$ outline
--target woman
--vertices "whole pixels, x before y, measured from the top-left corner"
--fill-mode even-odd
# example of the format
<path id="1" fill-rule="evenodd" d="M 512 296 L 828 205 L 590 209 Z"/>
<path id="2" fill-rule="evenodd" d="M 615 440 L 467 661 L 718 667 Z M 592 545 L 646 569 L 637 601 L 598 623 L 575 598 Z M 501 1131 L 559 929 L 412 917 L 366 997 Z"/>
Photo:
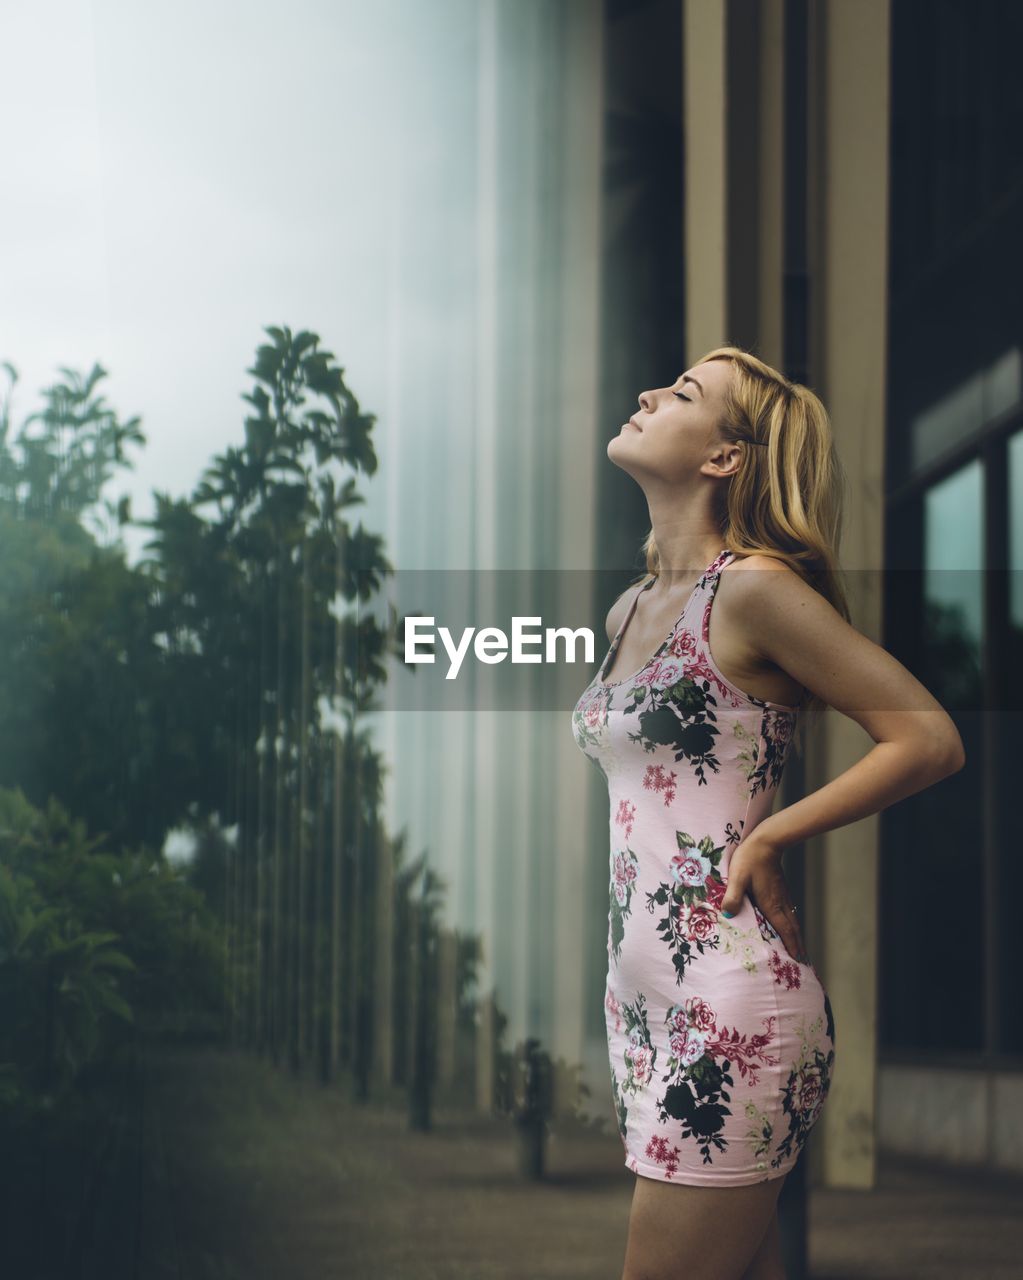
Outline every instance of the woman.
<path id="1" fill-rule="evenodd" d="M 609 653 L 572 712 L 573 735 L 607 780 L 610 800 L 611 866 L 606 1013 L 613 1099 L 628 1166 L 636 1175 L 622 1280 L 784 1280 L 776 1208 L 778 1193 L 822 1110 L 835 1066 L 835 1030 L 829 998 L 809 958 L 782 871 L 784 848 L 881 810 L 963 767 L 964 749 L 951 717 L 903 666 L 853 627 L 836 572 L 843 478 L 825 408 L 814 394 L 739 347 L 713 349 L 671 386 L 641 393 L 640 409 L 608 446 L 608 457 L 643 487 L 652 525 L 645 547 L 648 572 L 608 612 Z M 771 813 L 796 728 L 826 704 L 857 721 L 878 744 L 859 762 L 806 799 Z"/>

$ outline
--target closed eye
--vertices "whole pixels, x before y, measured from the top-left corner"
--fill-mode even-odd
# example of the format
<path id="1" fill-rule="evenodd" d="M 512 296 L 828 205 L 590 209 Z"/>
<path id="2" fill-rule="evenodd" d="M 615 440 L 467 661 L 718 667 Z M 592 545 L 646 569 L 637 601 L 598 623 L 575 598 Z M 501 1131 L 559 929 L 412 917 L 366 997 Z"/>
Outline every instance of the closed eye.
<path id="1" fill-rule="evenodd" d="M 690 403 L 692 399 L 681 392 L 674 392 L 673 394 L 677 397 L 682 399 Z"/>

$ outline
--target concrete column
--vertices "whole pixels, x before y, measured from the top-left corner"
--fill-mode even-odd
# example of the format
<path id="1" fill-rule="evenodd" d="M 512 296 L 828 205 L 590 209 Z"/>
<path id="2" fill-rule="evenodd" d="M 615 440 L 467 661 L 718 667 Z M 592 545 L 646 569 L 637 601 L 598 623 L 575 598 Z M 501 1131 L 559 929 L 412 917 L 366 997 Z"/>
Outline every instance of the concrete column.
<path id="1" fill-rule="evenodd" d="M 889 2 L 876 0 L 851 5 L 838 0 L 811 0 L 809 11 L 809 141 L 810 381 L 829 409 L 850 485 L 841 554 L 855 627 L 877 641 L 880 637 L 887 328 L 887 248 L 889 92 Z M 876 1177 L 877 935 L 878 820 L 874 816 L 808 841 L 808 874 L 818 880 L 823 902 L 823 936 L 817 950 L 836 1023 L 836 1067 L 829 1101 L 822 1114 L 822 1176 L 827 1186 L 871 1188 Z M 807 789 L 816 789 L 851 766 L 873 746 L 872 740 L 853 721 L 829 710 L 808 756 Z"/>
<path id="2" fill-rule="evenodd" d="M 785 0 L 759 0 L 758 59 L 757 75 L 758 87 L 756 176 L 758 189 L 756 225 L 750 231 L 756 238 L 758 253 L 755 268 L 757 283 L 755 342 L 758 354 L 769 364 L 781 370 L 784 358 L 784 217 L 785 160 L 784 141 L 784 22 Z"/>
<path id="3" fill-rule="evenodd" d="M 724 0 L 685 0 L 683 17 L 684 173 L 686 363 L 692 363 L 701 353 L 727 341 L 730 321 L 727 302 L 728 151 L 727 140 L 726 59 L 727 11 Z"/>
<path id="4" fill-rule="evenodd" d="M 854 626 L 873 638 L 880 638 L 880 567 L 882 562 L 887 273 L 889 0 L 809 0 L 808 168 L 810 296 L 810 383 L 830 410 L 850 485 L 841 557 L 847 576 Z M 783 360 L 783 0 L 687 0 L 684 7 L 686 358 L 690 363 L 707 349 L 730 341 L 752 349 L 778 368 Z M 814 1148 L 814 1179 L 836 1187 L 868 1187 L 874 1184 L 877 990 L 877 816 L 807 842 L 806 902 L 813 925 L 806 937 L 832 1001 L 836 1024 L 836 1076 Z M 830 711 L 806 751 L 806 791 L 816 790 L 863 756 L 873 743 L 855 723 Z"/>
<path id="5" fill-rule="evenodd" d="M 687 0 L 684 9 L 684 111 L 686 322 L 688 364 L 712 347 L 731 342 L 750 348 L 779 368 L 783 359 L 784 139 L 784 0 Z"/>

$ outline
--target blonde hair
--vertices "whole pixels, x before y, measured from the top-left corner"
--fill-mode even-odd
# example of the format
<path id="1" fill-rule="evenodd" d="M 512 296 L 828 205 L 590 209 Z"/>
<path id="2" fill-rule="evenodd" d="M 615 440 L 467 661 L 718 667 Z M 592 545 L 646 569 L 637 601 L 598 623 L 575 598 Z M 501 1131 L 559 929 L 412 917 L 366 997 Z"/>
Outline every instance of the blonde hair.
<path id="1" fill-rule="evenodd" d="M 713 349 L 696 361 L 731 360 L 735 372 L 726 390 L 724 417 L 718 427 L 721 440 L 746 443 L 740 465 L 727 485 L 719 519 L 723 546 L 740 555 L 762 554 L 783 561 L 829 601 L 847 622 L 851 618 L 838 559 L 847 478 L 836 450 L 830 418 L 820 398 L 806 386 L 791 381 L 747 350 L 728 345 Z M 799 705 L 797 741 L 801 752 L 804 721 L 815 721 L 825 708 L 822 700 L 808 691 Z M 648 574 L 658 575 L 660 559 L 652 528 L 643 544 Z"/>

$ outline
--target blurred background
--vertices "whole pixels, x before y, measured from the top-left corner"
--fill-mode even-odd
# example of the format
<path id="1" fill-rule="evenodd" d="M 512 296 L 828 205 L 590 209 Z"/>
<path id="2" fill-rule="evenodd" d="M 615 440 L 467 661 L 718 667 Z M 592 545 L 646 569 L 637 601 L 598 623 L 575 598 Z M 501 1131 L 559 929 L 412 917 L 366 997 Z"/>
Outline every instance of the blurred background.
<path id="1" fill-rule="evenodd" d="M 919 796 L 785 853 L 810 953 L 832 1000 L 837 1034 L 834 1085 L 781 1203 L 790 1277 L 1018 1275 L 1023 1134 L 1023 1023 L 1017 929 L 1022 876 L 1012 798 L 1020 771 L 1023 604 L 1023 98 L 1016 73 L 1023 9 L 1011 0 L 325 0 L 36 1 L 0 12 L 5 184 L 0 210 L 0 1028 L 1 1270 L 11 1277 L 620 1276 L 632 1185 L 616 1129 L 606 1052 L 607 792 L 571 739 L 570 709 L 605 651 L 605 611 L 640 567 L 646 500 L 605 454 L 643 389 L 666 384 L 708 349 L 732 341 L 812 387 L 829 407 L 849 482 L 842 556 L 855 626 L 901 659 L 957 718 L 967 767 Z M 412 708 L 387 700 L 388 665 L 400 655 L 400 618 L 380 607 L 392 576 L 405 573 L 438 616 L 447 596 L 492 608 L 505 570 L 527 577 L 552 614 L 570 590 L 598 651 L 566 698 Z M 786 773 L 782 804 L 823 785 L 872 746 L 857 724 L 829 711 Z"/>

